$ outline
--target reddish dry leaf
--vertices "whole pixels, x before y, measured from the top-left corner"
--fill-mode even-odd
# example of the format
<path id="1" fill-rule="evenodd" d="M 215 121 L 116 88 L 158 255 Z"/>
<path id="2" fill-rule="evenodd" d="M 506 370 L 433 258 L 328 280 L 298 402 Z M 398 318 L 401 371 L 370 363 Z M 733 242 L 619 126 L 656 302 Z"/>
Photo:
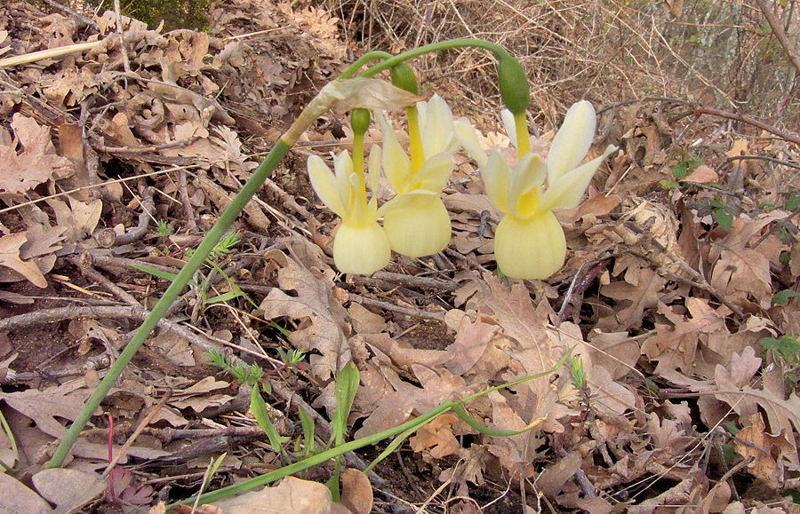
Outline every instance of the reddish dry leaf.
<path id="1" fill-rule="evenodd" d="M 745 458 L 750 457 L 754 459 L 747 467 L 751 474 L 760 479 L 765 481 L 775 489 L 779 488 L 783 480 L 783 467 L 777 459 L 783 453 L 792 451 L 791 445 L 782 434 L 776 435 L 768 434 L 761 413 L 756 413 L 750 419 L 749 424 L 740 430 L 734 442 L 737 452 Z"/>
<path id="2" fill-rule="evenodd" d="M 454 414 L 448 413 L 439 416 L 419 429 L 414 436 L 409 439 L 410 447 L 416 452 L 422 452 L 424 451 L 432 457 L 438 459 L 457 453 L 461 447 L 461 445 L 454 435 L 452 429 L 452 425 L 458 422 L 459 418 Z"/>
<path id="3" fill-rule="evenodd" d="M 50 128 L 40 125 L 33 119 L 18 113 L 12 117 L 11 127 L 14 131 L 15 139 L 8 145 L 0 144 L 0 191 L 5 191 L 13 193 L 23 193 L 36 186 L 50 179 L 59 179 L 64 178 L 75 172 L 69 160 L 56 154 L 50 136 Z"/>

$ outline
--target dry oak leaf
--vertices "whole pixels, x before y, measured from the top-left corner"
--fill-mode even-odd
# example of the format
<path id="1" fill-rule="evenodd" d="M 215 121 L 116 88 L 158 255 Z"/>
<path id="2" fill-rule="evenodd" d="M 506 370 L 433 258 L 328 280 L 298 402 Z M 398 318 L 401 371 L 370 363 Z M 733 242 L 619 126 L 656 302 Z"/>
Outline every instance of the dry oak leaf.
<path id="1" fill-rule="evenodd" d="M 342 503 L 352 514 L 370 514 L 372 511 L 374 495 L 370 481 L 366 474 L 355 469 L 347 468 L 342 474 Z"/>
<path id="2" fill-rule="evenodd" d="M 47 288 L 47 282 L 44 276 L 35 262 L 31 260 L 27 261 L 23 261 L 20 257 L 20 249 L 27 241 L 26 232 L 20 232 L 0 237 L 0 265 L 15 271 L 23 276 L 39 288 Z"/>
<path id="3" fill-rule="evenodd" d="M 324 484 L 300 479 L 291 476 L 285 478 L 276 486 L 268 486 L 258 491 L 248 492 L 230 499 L 218 501 L 214 505 L 222 514 L 349 514 L 350 510 L 340 504 L 333 502 L 330 491 Z"/>
<path id="4" fill-rule="evenodd" d="M 288 257 L 285 264 L 278 272 L 278 288 L 273 288 L 260 305 L 266 319 L 270 320 L 282 317 L 286 317 L 296 320 L 302 320 L 300 327 L 289 336 L 289 341 L 299 350 L 305 352 L 316 350 L 322 355 L 311 355 L 310 360 L 313 373 L 322 380 L 326 380 L 337 373 L 351 358 L 349 346 L 342 328 L 347 313 L 332 295 L 333 285 L 332 281 L 318 272 L 309 270 Z M 283 291 L 295 291 L 296 296 L 291 296 Z"/>
<path id="5" fill-rule="evenodd" d="M 44 390 L 30 389 L 23 391 L 8 393 L 0 392 L 0 399 L 4 400 L 9 406 L 33 420 L 40 430 L 51 436 L 59 438 L 66 434 L 66 429 L 56 418 L 66 419 L 72 422 L 82 408 L 85 401 L 91 394 L 92 390 L 86 387 L 83 379 L 77 379 L 55 387 L 48 388 Z"/>
<path id="6" fill-rule="evenodd" d="M 620 301 L 620 308 L 613 314 L 600 320 L 596 327 L 606 331 L 623 331 L 633 328 L 641 327 L 644 310 L 656 306 L 662 290 L 667 281 L 649 267 L 640 269 L 638 283 L 634 285 L 625 281 L 616 281 L 601 288 L 601 295 Z"/>
<path id="7" fill-rule="evenodd" d="M 762 389 L 756 389 L 747 384 L 760 367 L 761 359 L 755 356 L 755 351 L 747 346 L 741 355 L 735 354 L 728 369 L 720 364 L 716 368 L 715 380 L 716 386 L 703 392 L 711 392 L 717 399 L 726 403 L 741 417 L 751 417 L 761 409 L 767 414 L 767 418 L 771 432 L 776 434 L 783 433 L 791 451 L 782 453 L 792 464 L 798 464 L 797 445 L 793 430 L 800 430 L 800 397 L 793 393 L 786 397 L 784 386 L 784 370 L 777 366 L 762 375 Z"/>
<path id="8" fill-rule="evenodd" d="M 0 191 L 5 191 L 13 193 L 23 193 L 40 184 L 50 179 L 61 179 L 71 175 L 75 172 L 73 165 L 67 158 L 57 155 L 51 140 L 49 128 L 38 124 L 34 119 L 18 113 L 13 116 L 11 124 L 15 138 L 8 144 L 0 144 Z M 7 139 L 0 133 L 0 141 Z"/>
<path id="9" fill-rule="evenodd" d="M 426 424 L 418 430 L 414 436 L 409 439 L 412 450 L 419 453 L 425 451 L 432 457 L 438 459 L 457 453 L 461 449 L 461 444 L 456 438 L 452 430 L 452 424 L 459 422 L 459 417 L 449 412 L 438 417 Z"/>
<path id="10" fill-rule="evenodd" d="M 777 489 L 783 481 L 783 469 L 778 460 L 780 453 L 792 451 L 791 445 L 783 435 L 774 435 L 768 434 L 761 413 L 756 413 L 751 418 L 750 423 L 739 431 L 734 442 L 737 452 L 745 458 L 750 457 L 754 459 L 747 467 L 751 474 L 765 481 L 772 487 Z"/>

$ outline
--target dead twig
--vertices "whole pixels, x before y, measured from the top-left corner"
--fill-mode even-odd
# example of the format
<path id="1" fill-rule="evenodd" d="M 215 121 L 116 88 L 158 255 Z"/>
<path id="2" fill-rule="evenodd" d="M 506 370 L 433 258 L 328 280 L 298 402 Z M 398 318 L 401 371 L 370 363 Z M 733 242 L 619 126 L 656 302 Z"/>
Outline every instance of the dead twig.
<path id="1" fill-rule="evenodd" d="M 786 52 L 797 72 L 800 77 L 800 55 L 789 39 L 780 22 L 773 11 L 764 0 L 755 0 L 779 42 Z"/>
<path id="2" fill-rule="evenodd" d="M 72 9 L 57 2 L 53 0 L 42 0 L 47 4 L 54 8 L 66 13 L 72 16 L 78 20 L 82 25 L 87 26 L 91 28 L 96 31 L 100 31 L 98 25 L 91 19 L 77 12 Z"/>
<path id="3" fill-rule="evenodd" d="M 67 260 L 75 266 L 83 276 L 96 282 L 115 296 L 122 301 L 130 305 L 142 307 L 141 303 L 129 293 L 121 288 L 96 270 L 88 263 L 92 259 L 87 253 L 81 257 L 75 256 L 70 256 Z"/>
<path id="4" fill-rule="evenodd" d="M 442 312 L 426 311 L 427 310 L 409 308 L 400 306 L 387 302 L 377 300 L 351 293 L 349 295 L 351 301 L 365 305 L 369 305 L 390 311 L 395 312 L 413 317 L 440 321 L 444 321 L 446 315 Z"/>
<path id="5" fill-rule="evenodd" d="M 185 170 L 180 170 L 178 176 L 179 194 L 182 202 L 188 230 L 191 233 L 198 233 L 198 227 L 195 218 L 195 213 L 188 193 L 187 174 Z"/>
<path id="6" fill-rule="evenodd" d="M 148 425 L 158 412 L 165 406 L 171 395 L 167 394 L 158 402 L 139 423 L 133 433 L 126 441 L 106 467 L 102 475 L 103 477 L 107 477 L 111 471 L 127 453 L 129 449 L 134 443 L 137 438 Z"/>

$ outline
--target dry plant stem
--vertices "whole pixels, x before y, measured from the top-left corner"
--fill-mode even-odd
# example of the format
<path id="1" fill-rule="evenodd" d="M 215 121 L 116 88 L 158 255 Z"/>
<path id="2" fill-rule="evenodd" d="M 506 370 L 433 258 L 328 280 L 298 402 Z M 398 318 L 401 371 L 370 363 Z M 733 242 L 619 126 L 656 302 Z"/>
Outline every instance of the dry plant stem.
<path id="1" fill-rule="evenodd" d="M 789 161 L 767 156 L 757 155 L 742 155 L 729 157 L 716 169 L 717 173 L 730 163 L 737 160 L 761 160 L 777 164 L 796 169 L 800 169 L 800 163 Z"/>
<path id="2" fill-rule="evenodd" d="M 398 306 L 392 303 L 375 300 L 359 295 L 350 293 L 349 296 L 352 301 L 364 305 L 370 305 L 376 307 L 382 308 L 386 310 L 403 314 L 413 317 L 440 321 L 444 321 L 445 317 L 444 313 L 438 312 L 427 311 L 420 309 L 415 309 Z"/>
<path id="3" fill-rule="evenodd" d="M 83 276 L 98 283 L 99 284 L 122 301 L 130 305 L 141 307 L 143 306 L 129 293 L 121 288 L 85 262 L 77 256 L 71 256 L 67 260 L 74 265 Z M 86 260 L 92 258 L 86 255 Z"/>
<path id="4" fill-rule="evenodd" d="M 199 136 L 193 136 L 189 138 L 164 144 L 136 147 L 110 147 L 95 141 L 93 147 L 97 150 L 102 152 L 118 154 L 139 154 L 156 153 L 162 150 L 187 146 L 203 138 Z"/>
<path id="5" fill-rule="evenodd" d="M 182 202 L 188 230 L 191 233 L 198 233 L 198 227 L 195 218 L 195 213 L 188 193 L 187 176 L 186 170 L 180 170 L 178 176 L 179 194 Z"/>
<path id="6" fill-rule="evenodd" d="M 789 39 L 780 22 L 775 15 L 773 11 L 767 4 L 765 0 L 755 0 L 765 17 L 773 32 L 789 57 L 796 70 L 797 76 L 800 76 L 800 55 Z"/>
<path id="7" fill-rule="evenodd" d="M 381 271 L 374 273 L 373 278 L 397 283 L 411 287 L 425 289 L 431 289 L 449 291 L 453 291 L 459 288 L 459 284 L 453 281 L 447 282 L 441 280 L 425 277 L 410 276 L 403 274 Z"/>
<path id="8" fill-rule="evenodd" d="M 137 226 L 123 234 L 116 237 L 116 243 L 121 245 L 128 244 L 141 239 L 146 235 L 149 225 L 155 211 L 155 207 L 153 197 L 154 189 L 148 186 L 145 190 L 139 203 L 142 211 L 139 215 Z"/>
<path id="9" fill-rule="evenodd" d="M 151 313 L 141 307 L 130 305 L 132 306 L 71 306 L 40 310 L 14 316 L 0 320 L 0 331 L 22 329 L 44 323 L 51 323 L 80 318 L 116 319 L 121 320 L 144 321 Z M 199 337 L 182 325 L 167 319 L 160 319 L 158 326 L 175 332 L 182 337 L 186 338 L 204 348 L 216 348 L 216 340 L 205 337 Z"/>
<path id="10" fill-rule="evenodd" d="M 169 308 L 205 261 L 222 236 L 228 231 L 249 200 L 253 197 L 300 136 L 321 115 L 329 110 L 335 100 L 328 95 L 319 94 L 312 100 L 286 132 L 276 143 L 265 159 L 254 171 L 252 176 L 242 188 L 228 207 L 222 213 L 187 263 L 181 270 L 141 325 L 109 371 L 86 402 L 56 449 L 47 466 L 52 468 L 61 466 L 75 442 L 97 408 L 114 385 L 125 368 L 149 335 L 162 319 Z"/>
<path id="11" fill-rule="evenodd" d="M 51 49 L 43 50 L 17 56 L 0 59 L 0 68 L 13 66 L 31 63 L 46 59 L 52 59 L 92 49 L 104 43 L 104 39 L 92 42 L 73 44 Z"/>

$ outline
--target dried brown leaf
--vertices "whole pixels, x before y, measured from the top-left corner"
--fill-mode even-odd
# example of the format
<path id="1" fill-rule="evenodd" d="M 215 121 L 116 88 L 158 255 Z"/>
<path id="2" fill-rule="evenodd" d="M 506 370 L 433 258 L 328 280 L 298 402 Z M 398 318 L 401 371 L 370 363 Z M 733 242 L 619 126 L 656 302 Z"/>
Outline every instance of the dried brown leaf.
<path id="1" fill-rule="evenodd" d="M 33 491 L 27 487 L 21 482 L 9 475 L 4 473 L 0 473 L 0 511 L 10 513 L 15 513 L 38 514 L 54 511 L 47 502 Z"/>
<path id="2" fill-rule="evenodd" d="M 32 477 L 32 481 L 37 491 L 45 498 L 56 505 L 60 512 L 74 512 L 99 495 L 106 489 L 106 482 L 100 475 L 73 469 L 54 468 L 42 470 Z"/>
<path id="3" fill-rule="evenodd" d="M 751 418 L 749 423 L 737 433 L 737 438 L 733 441 L 737 452 L 745 458 L 750 457 L 754 459 L 747 467 L 750 473 L 756 477 L 767 482 L 773 488 L 779 488 L 783 480 L 783 467 L 777 459 L 783 453 L 792 452 L 792 446 L 782 434 L 776 435 L 768 434 L 761 413 L 756 413 Z"/>
<path id="4" fill-rule="evenodd" d="M 57 418 L 73 421 L 82 408 L 85 401 L 93 391 L 85 386 L 83 379 L 78 379 L 56 387 L 51 387 L 43 390 L 29 389 L 25 391 L 6 393 L 0 391 L 0 399 L 4 400 L 9 406 L 33 420 L 38 428 L 49 435 L 60 438 L 66 433 L 66 428 L 59 422 Z"/>
<path id="5" fill-rule="evenodd" d="M 34 119 L 18 113 L 12 117 L 11 127 L 14 131 L 14 140 L 9 144 L 0 144 L 0 191 L 5 191 L 13 193 L 23 193 L 36 186 L 50 179 L 58 179 L 67 177 L 75 171 L 71 163 L 67 158 L 57 155 L 51 140 L 49 128 L 38 124 Z"/>
<path id="6" fill-rule="evenodd" d="M 349 510 L 342 505 L 333 502 L 330 491 L 324 484 L 300 479 L 291 476 L 283 479 L 278 485 L 266 487 L 258 491 L 249 492 L 229 499 L 219 501 L 212 505 L 225 514 L 348 514 Z"/>
<path id="7" fill-rule="evenodd" d="M 352 514 L 371 514 L 373 505 L 373 491 L 368 476 L 362 472 L 348 467 L 342 474 L 342 505 L 348 509 Z"/>
<path id="8" fill-rule="evenodd" d="M 20 248 L 26 243 L 27 239 L 26 232 L 20 232 L 0 237 L 0 266 L 8 268 L 18 273 L 40 288 L 47 288 L 47 282 L 44 276 L 35 262 L 31 261 L 23 261 L 20 257 Z"/>

